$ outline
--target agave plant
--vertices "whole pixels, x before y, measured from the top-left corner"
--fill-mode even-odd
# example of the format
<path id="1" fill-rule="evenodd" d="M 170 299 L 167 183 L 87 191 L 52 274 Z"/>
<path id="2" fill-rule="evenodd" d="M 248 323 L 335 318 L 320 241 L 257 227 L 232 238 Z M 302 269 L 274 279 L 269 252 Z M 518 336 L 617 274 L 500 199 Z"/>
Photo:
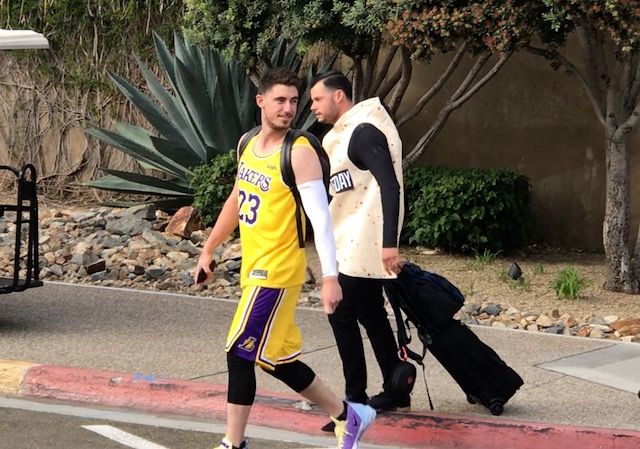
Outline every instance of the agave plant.
<path id="1" fill-rule="evenodd" d="M 173 209 L 192 203 L 194 191 L 189 183 L 194 167 L 208 163 L 216 156 L 234 149 L 242 134 L 259 123 L 259 111 L 255 103 L 256 87 L 242 66 L 233 61 L 226 61 L 218 51 L 185 43 L 178 35 L 174 35 L 175 54 L 171 54 L 162 39 L 154 32 L 153 37 L 159 64 L 164 76 L 165 86 L 136 55 L 136 58 L 152 98 L 115 73 L 108 71 L 110 78 L 127 99 L 140 111 L 157 132 L 157 135 L 137 126 L 117 124 L 115 131 L 98 128 L 88 128 L 85 132 L 133 157 L 144 168 L 153 171 L 152 175 L 101 168 L 108 176 L 85 184 L 96 188 L 155 197 L 152 202 L 164 209 Z M 289 44 L 281 36 L 269 62 L 271 66 L 284 66 L 299 72 L 302 62 L 296 52 L 297 40 Z M 314 64 L 310 64 L 303 77 L 302 94 L 294 127 L 309 129 L 317 122 L 310 110 L 310 100 L 306 86 L 316 72 Z M 334 55 L 323 62 L 320 70 L 328 70 L 338 56 Z"/>
<path id="2" fill-rule="evenodd" d="M 162 174 L 162 177 L 102 168 L 108 176 L 86 183 L 92 187 L 126 193 L 152 195 L 161 198 L 153 202 L 164 208 L 173 208 L 192 203 L 192 191 L 187 180 L 193 175 L 192 168 L 208 162 L 214 157 L 234 148 L 242 133 L 256 124 L 257 110 L 255 103 L 256 88 L 241 66 L 233 61 L 225 61 L 219 52 L 210 48 L 202 49 L 184 42 L 178 35 L 174 36 L 175 54 L 171 54 L 162 39 L 154 32 L 153 38 L 159 63 L 167 88 L 136 55 L 137 60 L 152 98 L 115 73 L 109 72 L 110 78 L 129 101 L 136 106 L 156 131 L 158 136 L 138 126 L 116 124 L 116 132 L 100 128 L 90 128 L 84 131 L 133 157 L 142 167 Z"/>

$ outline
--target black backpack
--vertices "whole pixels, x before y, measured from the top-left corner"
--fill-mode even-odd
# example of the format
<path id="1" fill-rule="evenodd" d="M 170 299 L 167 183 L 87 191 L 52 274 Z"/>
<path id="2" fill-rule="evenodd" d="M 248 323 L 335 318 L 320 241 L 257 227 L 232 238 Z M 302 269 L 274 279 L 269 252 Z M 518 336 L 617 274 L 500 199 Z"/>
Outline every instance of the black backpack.
<path id="1" fill-rule="evenodd" d="M 397 278 L 384 281 L 384 288 L 388 299 L 394 311 L 398 327 L 398 341 L 401 352 L 421 365 L 427 347 L 423 347 L 423 357 L 406 347 L 411 338 L 407 331 L 410 322 L 416 327 L 418 336 L 425 346 L 431 344 L 431 338 L 450 323 L 453 317 L 464 303 L 464 297 L 458 288 L 442 276 L 425 270 L 414 264 L 405 262 Z M 402 312 L 406 315 L 407 319 L 403 321 Z"/>
<path id="2" fill-rule="evenodd" d="M 321 165 L 323 174 L 323 180 L 327 193 L 329 188 L 330 166 L 329 157 L 318 139 L 314 135 L 307 131 L 298 129 L 290 129 L 287 133 L 284 139 L 281 151 L 281 168 L 283 181 L 289 188 L 294 198 L 296 205 L 296 209 L 295 213 L 299 247 L 303 249 L 305 245 L 303 232 L 302 213 L 301 214 L 302 206 L 300 195 L 296 186 L 295 177 L 291 164 L 291 151 L 293 144 L 298 137 L 303 137 L 307 138 L 317 155 Z M 245 134 L 238 146 L 238 161 L 242 154 L 251 139 L 261 130 L 261 126 L 256 126 Z"/>
<path id="3" fill-rule="evenodd" d="M 393 309 L 397 325 L 397 337 L 400 357 L 404 363 L 399 364 L 400 371 L 398 375 L 394 372 L 393 385 L 409 383 L 404 379 L 415 379 L 415 369 L 406 359 L 411 359 L 423 367 L 424 377 L 424 365 L 423 361 L 427 348 L 432 342 L 432 337 L 456 320 L 452 318 L 464 303 L 464 297 L 458 288 L 442 276 L 425 270 L 414 264 L 405 261 L 403 266 L 396 279 L 388 279 L 383 282 L 385 292 L 388 300 Z M 422 355 L 411 350 L 407 345 L 411 342 L 410 323 L 415 326 L 419 338 L 423 345 Z M 427 386 L 427 394 L 431 409 L 434 409 Z M 411 391 L 412 385 L 404 391 Z M 402 319 L 404 313 L 407 319 Z"/>

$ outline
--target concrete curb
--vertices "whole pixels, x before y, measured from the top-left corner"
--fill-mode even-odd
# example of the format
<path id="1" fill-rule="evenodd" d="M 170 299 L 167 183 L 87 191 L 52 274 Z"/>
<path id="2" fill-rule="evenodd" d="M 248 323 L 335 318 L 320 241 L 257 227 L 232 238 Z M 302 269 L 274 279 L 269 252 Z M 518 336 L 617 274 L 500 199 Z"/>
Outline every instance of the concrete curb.
<path id="1" fill-rule="evenodd" d="M 201 382 L 156 378 L 147 376 L 0 360 L 0 393 L 26 398 L 62 400 L 157 413 L 164 413 L 220 420 L 224 420 L 226 407 L 226 386 Z M 431 412 L 427 413 L 387 414 L 378 417 L 362 440 L 373 444 L 421 448 L 448 449 L 467 447 L 475 449 L 501 449 L 513 446 L 516 439 L 518 449 L 583 449 L 587 448 L 610 449 L 637 449 L 640 445 L 640 432 L 624 430 L 533 423 L 496 418 L 491 419 Z M 259 391 L 250 419 L 252 424 L 312 435 L 326 435 L 318 429 L 327 422 L 327 416 L 317 411 L 302 411 L 295 407 L 300 401 L 298 396 Z"/>

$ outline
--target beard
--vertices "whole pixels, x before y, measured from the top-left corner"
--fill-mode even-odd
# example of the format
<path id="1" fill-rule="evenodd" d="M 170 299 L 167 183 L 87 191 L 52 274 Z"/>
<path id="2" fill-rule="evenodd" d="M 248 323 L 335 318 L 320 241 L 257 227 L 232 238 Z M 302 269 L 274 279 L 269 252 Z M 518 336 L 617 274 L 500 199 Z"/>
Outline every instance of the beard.
<path id="1" fill-rule="evenodd" d="M 327 111 L 319 116 L 316 114 L 316 118 L 320 123 L 327 124 L 333 124 L 337 121 L 338 117 L 338 110 L 335 104 L 327 108 Z"/>
<path id="2" fill-rule="evenodd" d="M 265 123 L 262 124 L 267 126 L 272 129 L 277 131 L 281 131 L 288 130 L 291 126 L 293 121 L 293 117 L 289 118 L 279 117 L 269 118 L 265 118 Z"/>

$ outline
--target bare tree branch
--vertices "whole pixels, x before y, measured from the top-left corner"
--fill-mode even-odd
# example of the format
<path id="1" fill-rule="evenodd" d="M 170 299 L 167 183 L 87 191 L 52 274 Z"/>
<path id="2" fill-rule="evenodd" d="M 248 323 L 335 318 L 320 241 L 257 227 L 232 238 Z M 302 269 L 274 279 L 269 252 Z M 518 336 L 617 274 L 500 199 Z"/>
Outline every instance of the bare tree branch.
<path id="1" fill-rule="evenodd" d="M 640 279 L 640 224 L 638 227 L 635 244 L 632 255 L 631 273 L 634 279 Z"/>
<path id="2" fill-rule="evenodd" d="M 452 104 L 462 97 L 491 55 L 491 53 L 487 51 L 479 55 L 476 59 L 476 61 L 461 84 L 452 95 L 447 104 Z"/>
<path id="3" fill-rule="evenodd" d="M 414 147 L 404 158 L 402 162 L 403 171 L 412 165 L 422 154 L 425 148 L 427 148 L 437 136 L 444 126 L 448 118 L 454 110 L 446 107 L 443 107 L 428 131 L 418 142 Z"/>
<path id="4" fill-rule="evenodd" d="M 619 86 L 620 90 L 623 94 L 624 97 L 627 97 L 630 91 L 633 80 L 633 70 L 632 59 L 629 54 L 629 56 L 618 62 L 619 67 L 618 72 L 620 73 Z"/>
<path id="5" fill-rule="evenodd" d="M 396 45 L 392 45 L 388 50 L 384 61 L 378 73 L 378 75 L 374 81 L 371 86 L 370 92 L 372 96 L 376 94 L 385 77 L 388 72 L 399 47 Z"/>
<path id="6" fill-rule="evenodd" d="M 394 116 L 398 109 L 411 80 L 412 70 L 412 64 L 409 49 L 405 47 L 400 48 L 401 58 L 402 75 L 396 88 L 388 105 Z"/>
<path id="7" fill-rule="evenodd" d="M 380 47 L 380 43 L 379 39 L 376 39 L 373 44 L 370 52 L 366 62 L 366 69 L 364 73 L 363 88 L 362 87 L 363 96 L 368 97 L 370 96 L 371 88 L 371 84 L 372 84 L 379 53 Z"/>
<path id="8" fill-rule="evenodd" d="M 360 58 L 354 57 L 356 58 L 352 58 L 354 65 L 353 87 L 353 99 L 354 103 L 359 102 L 363 97 L 363 89 L 362 91 L 363 83 L 363 73 L 362 62 Z"/>
<path id="9" fill-rule="evenodd" d="M 454 102 L 452 103 L 451 107 L 455 109 L 459 108 L 463 104 L 470 98 L 491 79 L 492 79 L 510 57 L 512 53 L 507 53 L 501 55 L 499 59 L 490 71 L 483 77 L 470 89 L 467 92 Z M 481 64 L 484 65 L 484 62 Z"/>
<path id="10" fill-rule="evenodd" d="M 403 169 L 405 169 L 414 163 L 437 136 L 444 126 L 449 117 L 454 110 L 458 108 L 468 100 L 482 87 L 491 79 L 492 79 L 510 57 L 511 53 L 501 55 L 499 59 L 489 72 L 470 88 L 473 81 L 481 70 L 484 65 L 491 56 L 491 52 L 487 52 L 480 55 L 460 86 L 451 96 L 447 102 L 441 109 L 438 115 L 430 128 L 427 132 L 403 160 Z"/>
<path id="11" fill-rule="evenodd" d="M 632 57 L 632 61 L 631 67 L 634 72 L 633 79 L 630 86 L 629 91 L 628 97 L 630 104 L 634 104 L 638 99 L 640 95 L 640 58 L 637 54 Z"/>
<path id="12" fill-rule="evenodd" d="M 406 114 L 397 121 L 397 126 L 400 127 L 420 113 L 426 105 L 443 87 L 459 65 L 466 51 L 467 42 L 463 42 L 454 55 L 454 56 L 445 70 L 440 77 L 424 95 L 420 99 L 416 104 L 413 109 Z"/>
<path id="13" fill-rule="evenodd" d="M 585 79 L 593 91 L 594 96 L 597 100 L 598 104 L 603 104 L 605 100 L 605 93 L 602 85 L 599 81 L 599 72 L 606 71 L 606 67 L 601 67 L 596 58 L 596 52 L 594 48 L 594 43 L 590 31 L 592 31 L 587 23 L 578 22 L 576 25 L 576 32 L 579 40 L 585 52 L 586 66 L 586 75 Z"/>
<path id="14" fill-rule="evenodd" d="M 395 73 L 390 77 L 378 91 L 378 96 L 383 99 L 390 93 L 394 86 L 398 83 L 401 78 L 403 69 L 401 64 L 397 69 Z"/>
<path id="15" fill-rule="evenodd" d="M 621 124 L 616 131 L 613 136 L 613 140 L 617 142 L 623 141 L 626 137 L 640 122 L 640 98 L 636 102 L 636 103 L 633 111 L 624 123 Z"/>
<path id="16" fill-rule="evenodd" d="M 565 67 L 566 70 L 571 74 L 576 76 L 580 82 L 589 100 L 590 101 L 598 119 L 602 125 L 605 125 L 605 112 L 602 104 L 597 99 L 588 82 L 576 66 L 563 55 L 556 51 L 552 51 L 529 46 L 525 49 L 532 53 L 554 61 Z"/>

